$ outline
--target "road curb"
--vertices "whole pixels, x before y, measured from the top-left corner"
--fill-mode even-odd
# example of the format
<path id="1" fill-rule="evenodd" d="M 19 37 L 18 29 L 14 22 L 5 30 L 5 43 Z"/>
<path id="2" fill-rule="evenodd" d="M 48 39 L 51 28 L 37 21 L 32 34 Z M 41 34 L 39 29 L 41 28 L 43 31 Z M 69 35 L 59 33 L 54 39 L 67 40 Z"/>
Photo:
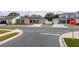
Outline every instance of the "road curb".
<path id="1" fill-rule="evenodd" d="M 59 41 L 60 47 L 67 47 L 67 46 L 64 40 L 64 37 L 63 37 L 65 33 L 63 34 L 59 37 Z"/>
<path id="2" fill-rule="evenodd" d="M 3 41 L 1 43 L 0 41 L 0 45 L 1 45 L 15 38 L 20 36 L 23 32 L 22 30 L 18 29 L 17 30 L 19 31 L 15 31 L 20 33 L 16 35 Z"/>

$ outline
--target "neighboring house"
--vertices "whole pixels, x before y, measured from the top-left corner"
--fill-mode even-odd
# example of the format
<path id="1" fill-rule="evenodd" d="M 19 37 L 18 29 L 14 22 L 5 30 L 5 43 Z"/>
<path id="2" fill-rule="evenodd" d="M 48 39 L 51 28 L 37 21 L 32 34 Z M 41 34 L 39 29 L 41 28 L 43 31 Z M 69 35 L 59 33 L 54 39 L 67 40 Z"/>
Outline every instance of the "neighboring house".
<path id="1" fill-rule="evenodd" d="M 59 14 L 59 18 L 67 18 L 65 19 L 72 18 L 76 18 L 76 13 L 62 13 L 64 14 Z"/>
<path id="2" fill-rule="evenodd" d="M 78 12 L 70 13 L 65 13 L 59 14 L 58 13 L 59 17 L 56 21 L 56 19 L 53 19 L 54 23 L 63 24 L 68 24 L 69 22 L 70 17 L 71 18 L 75 18 L 77 21 L 75 22 L 79 23 L 78 18 L 79 20 L 79 10 Z"/>
<path id="3" fill-rule="evenodd" d="M 0 16 L 0 24 L 5 24 L 6 22 L 4 18 L 4 16 Z"/>
<path id="4" fill-rule="evenodd" d="M 79 18 L 79 10 L 78 12 L 68 13 L 57 14 L 59 15 L 59 18 L 66 18 L 64 19 L 73 18 Z"/>

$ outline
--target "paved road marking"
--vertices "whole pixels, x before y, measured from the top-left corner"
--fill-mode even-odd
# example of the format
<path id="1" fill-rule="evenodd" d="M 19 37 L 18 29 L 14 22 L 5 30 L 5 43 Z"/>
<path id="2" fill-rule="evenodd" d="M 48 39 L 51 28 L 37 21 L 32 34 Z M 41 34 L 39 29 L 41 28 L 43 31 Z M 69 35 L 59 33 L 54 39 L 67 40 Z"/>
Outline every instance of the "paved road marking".
<path id="1" fill-rule="evenodd" d="M 39 34 L 46 35 L 59 35 L 61 34 L 57 34 L 47 33 L 41 33 Z"/>

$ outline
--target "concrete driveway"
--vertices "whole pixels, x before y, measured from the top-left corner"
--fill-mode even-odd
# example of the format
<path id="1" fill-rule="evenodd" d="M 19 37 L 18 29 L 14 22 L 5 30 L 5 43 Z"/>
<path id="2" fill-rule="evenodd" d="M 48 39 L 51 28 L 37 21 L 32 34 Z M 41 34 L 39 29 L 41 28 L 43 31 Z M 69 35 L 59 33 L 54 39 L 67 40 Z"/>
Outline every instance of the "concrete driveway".
<path id="1" fill-rule="evenodd" d="M 59 36 L 66 32 L 70 32 L 72 28 L 58 28 L 44 27 L 18 27 L 12 26 L 14 27 L 10 26 L 0 26 L 0 28 L 15 28 L 23 30 L 23 34 L 20 36 L 12 40 L 1 45 L 0 46 L 3 47 L 59 47 L 60 46 L 59 41 Z M 79 30 L 78 28 L 74 28 L 75 32 L 77 30 Z"/>

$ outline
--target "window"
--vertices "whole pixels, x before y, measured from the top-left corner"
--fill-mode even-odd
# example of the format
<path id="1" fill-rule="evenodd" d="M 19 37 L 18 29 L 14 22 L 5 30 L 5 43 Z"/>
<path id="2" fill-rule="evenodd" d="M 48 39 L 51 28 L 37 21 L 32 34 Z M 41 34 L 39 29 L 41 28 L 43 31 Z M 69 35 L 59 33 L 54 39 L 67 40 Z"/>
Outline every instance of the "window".
<path id="1" fill-rule="evenodd" d="M 30 23 L 32 23 L 32 20 L 30 20 Z"/>
<path id="2" fill-rule="evenodd" d="M 24 24 L 24 20 L 21 20 L 21 23 Z"/>
<path id="3" fill-rule="evenodd" d="M 37 23 L 39 23 L 39 20 L 37 20 Z"/>
<path id="4" fill-rule="evenodd" d="M 33 23 L 36 23 L 36 20 L 33 20 Z"/>

